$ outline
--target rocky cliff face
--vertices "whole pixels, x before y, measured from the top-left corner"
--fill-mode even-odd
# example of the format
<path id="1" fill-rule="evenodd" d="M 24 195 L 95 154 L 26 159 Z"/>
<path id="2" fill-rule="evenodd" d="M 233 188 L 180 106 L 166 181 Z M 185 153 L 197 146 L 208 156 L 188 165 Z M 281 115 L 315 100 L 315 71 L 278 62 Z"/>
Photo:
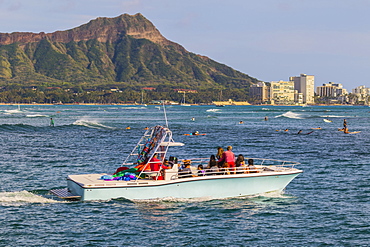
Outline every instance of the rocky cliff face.
<path id="1" fill-rule="evenodd" d="M 220 64 L 206 57 L 202 57 L 186 51 L 182 46 L 164 38 L 152 23 L 140 14 L 132 15 L 125 14 L 114 18 L 98 18 L 78 27 L 69 30 L 50 33 L 0 33 L 0 81 L 15 82 L 30 82 L 37 83 L 41 81 L 62 81 L 76 83 L 97 82 L 101 83 L 120 82 L 137 82 L 148 85 L 154 81 L 158 84 L 164 83 L 183 84 L 190 86 L 214 86 L 218 84 L 244 87 L 257 80 L 224 65 Z"/>
<path id="2" fill-rule="evenodd" d="M 108 42 L 115 43 L 122 35 L 129 35 L 137 39 L 147 39 L 155 43 L 163 45 L 178 45 L 163 37 L 153 24 L 142 15 L 139 13 L 135 15 L 124 14 L 115 18 L 105 18 L 101 17 L 91 21 L 88 23 L 74 29 L 63 31 L 57 31 L 53 33 L 46 33 L 42 32 L 38 33 L 18 32 L 10 33 L 0 33 L 0 45 L 7 45 L 15 43 L 25 44 L 26 43 L 38 42 L 44 39 L 47 39 L 53 42 L 60 42 L 64 43 L 84 41 L 95 39 L 96 40 L 103 43 Z"/>

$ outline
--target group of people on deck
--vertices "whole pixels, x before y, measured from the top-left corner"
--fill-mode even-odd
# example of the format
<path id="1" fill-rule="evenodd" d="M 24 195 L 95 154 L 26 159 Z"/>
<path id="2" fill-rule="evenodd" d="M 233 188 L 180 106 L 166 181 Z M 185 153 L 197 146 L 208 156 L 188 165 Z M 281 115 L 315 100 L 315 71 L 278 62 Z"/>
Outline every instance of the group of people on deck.
<path id="1" fill-rule="evenodd" d="M 253 163 L 253 159 L 248 159 L 247 164 L 246 164 L 244 156 L 240 154 L 236 157 L 232 150 L 232 146 L 228 146 L 225 152 L 222 147 L 218 147 L 217 155 L 211 155 L 208 164 L 208 166 L 204 168 L 202 164 L 198 165 L 196 174 L 194 174 L 191 168 L 191 160 L 184 160 L 182 166 L 178 165 L 180 166 L 178 170 L 181 177 L 185 177 L 210 175 L 214 175 L 220 172 L 224 172 L 228 174 L 246 173 L 250 173 L 257 172 L 255 167 Z M 158 180 L 162 179 L 164 169 L 171 169 L 175 163 L 170 156 L 170 161 L 166 159 L 162 160 L 158 158 L 157 154 L 154 154 L 150 161 L 148 165 L 141 165 L 142 167 L 137 166 L 138 170 L 146 169 L 144 171 L 160 172 Z"/>
<path id="2" fill-rule="evenodd" d="M 217 153 L 216 156 L 212 155 L 211 154 L 210 160 L 208 164 L 208 169 L 215 172 L 225 170 L 229 173 L 231 170 L 234 174 L 236 170 L 245 170 L 246 173 L 251 172 L 256 169 L 255 168 L 253 159 L 248 159 L 247 164 L 245 163 L 245 159 L 243 155 L 239 154 L 235 159 L 235 155 L 232 151 L 232 146 L 228 146 L 225 152 L 222 147 L 218 147 Z"/>

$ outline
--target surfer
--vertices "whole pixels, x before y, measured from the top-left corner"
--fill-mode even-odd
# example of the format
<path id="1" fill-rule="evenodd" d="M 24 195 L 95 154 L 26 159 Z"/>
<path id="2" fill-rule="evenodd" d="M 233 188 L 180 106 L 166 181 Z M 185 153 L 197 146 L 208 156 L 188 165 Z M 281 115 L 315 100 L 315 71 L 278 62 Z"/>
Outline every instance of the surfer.
<path id="1" fill-rule="evenodd" d="M 239 124 L 243 124 L 245 122 L 241 121 L 240 120 Z"/>
<path id="2" fill-rule="evenodd" d="M 128 130 L 130 130 L 132 128 L 129 126 L 125 128 Z"/>
<path id="3" fill-rule="evenodd" d="M 299 130 L 297 134 L 301 134 L 302 132 L 302 130 Z"/>
<path id="4" fill-rule="evenodd" d="M 199 133 L 200 132 L 196 131 L 191 134 L 193 135 L 199 135 Z"/>
<path id="5" fill-rule="evenodd" d="M 347 122 L 345 118 L 343 121 L 343 124 L 344 130 L 347 126 Z"/>
<path id="6" fill-rule="evenodd" d="M 193 121 L 195 121 L 195 118 L 193 117 L 190 119 Z"/>
<path id="7" fill-rule="evenodd" d="M 266 116 L 265 115 L 264 121 L 268 121 L 268 117 Z"/>
<path id="8" fill-rule="evenodd" d="M 54 127 L 54 122 L 53 118 L 50 118 L 50 126 L 53 127 Z"/>

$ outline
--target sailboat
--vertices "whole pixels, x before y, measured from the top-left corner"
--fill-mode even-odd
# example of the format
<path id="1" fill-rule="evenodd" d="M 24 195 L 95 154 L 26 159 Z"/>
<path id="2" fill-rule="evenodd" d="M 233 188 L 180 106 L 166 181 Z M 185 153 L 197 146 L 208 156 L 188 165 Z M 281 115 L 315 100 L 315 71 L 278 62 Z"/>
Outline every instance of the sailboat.
<path id="1" fill-rule="evenodd" d="M 185 93 L 184 91 L 183 101 L 184 102 L 179 105 L 184 106 L 192 106 L 190 104 L 186 104 L 185 99 Z"/>
<path id="2" fill-rule="evenodd" d="M 143 92 L 142 90 L 141 103 L 142 106 L 147 106 L 147 104 L 144 104 L 143 101 Z"/>
<path id="3" fill-rule="evenodd" d="M 143 93 L 144 93 L 142 90 L 141 95 L 141 103 L 139 104 L 138 105 L 135 101 L 135 105 L 143 106 L 147 106 L 147 104 L 144 104 L 143 101 Z"/>

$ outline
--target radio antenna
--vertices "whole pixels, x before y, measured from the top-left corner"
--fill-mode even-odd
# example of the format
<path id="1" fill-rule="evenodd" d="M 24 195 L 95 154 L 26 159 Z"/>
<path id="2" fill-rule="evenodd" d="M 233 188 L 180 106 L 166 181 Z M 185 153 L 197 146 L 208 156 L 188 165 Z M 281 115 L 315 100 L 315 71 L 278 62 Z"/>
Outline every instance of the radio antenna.
<path id="1" fill-rule="evenodd" d="M 166 113 L 164 101 L 162 102 L 163 106 L 163 110 L 165 119 L 166 127 L 169 128 L 168 126 L 168 122 Z"/>

